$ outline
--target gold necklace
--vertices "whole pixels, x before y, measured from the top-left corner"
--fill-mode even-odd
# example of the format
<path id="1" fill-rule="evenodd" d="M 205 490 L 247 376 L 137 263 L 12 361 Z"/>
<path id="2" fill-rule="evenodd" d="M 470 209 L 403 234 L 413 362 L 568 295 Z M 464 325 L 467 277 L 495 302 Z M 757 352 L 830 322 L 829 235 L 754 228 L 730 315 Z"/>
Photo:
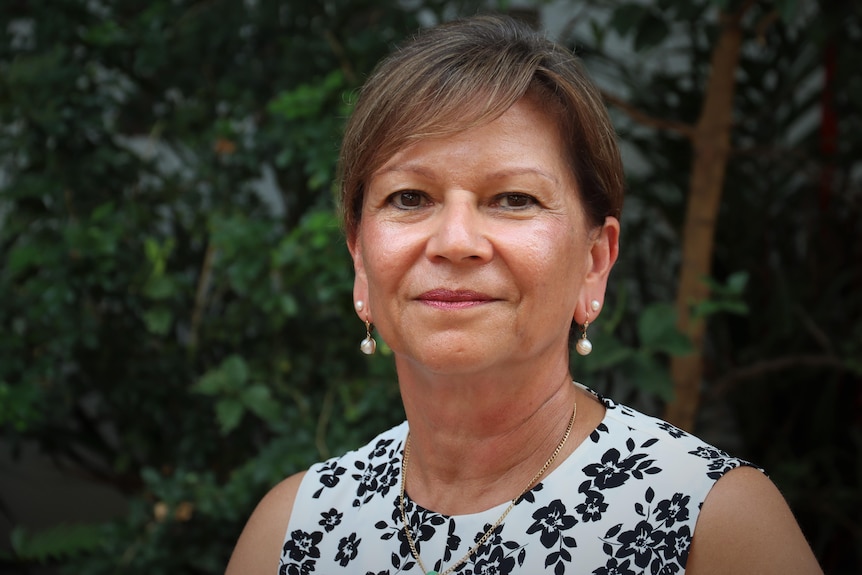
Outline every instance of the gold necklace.
<path id="1" fill-rule="evenodd" d="M 503 521 L 519 500 L 535 485 L 538 480 L 552 464 L 563 448 L 573 427 L 577 411 L 577 402 L 575 402 L 572 414 L 565 432 L 562 438 L 551 456 L 527 484 L 520 494 L 512 500 L 501 516 L 497 520 L 465 555 L 441 573 L 434 571 L 427 571 L 421 559 L 412 536 L 406 514 L 404 502 L 406 475 L 410 451 L 410 442 L 409 431 L 406 439 L 401 469 L 401 482 L 399 498 L 399 507 L 407 541 L 411 551 L 421 570 L 427 575 L 448 575 L 465 562 L 487 541 L 495 530 Z"/>

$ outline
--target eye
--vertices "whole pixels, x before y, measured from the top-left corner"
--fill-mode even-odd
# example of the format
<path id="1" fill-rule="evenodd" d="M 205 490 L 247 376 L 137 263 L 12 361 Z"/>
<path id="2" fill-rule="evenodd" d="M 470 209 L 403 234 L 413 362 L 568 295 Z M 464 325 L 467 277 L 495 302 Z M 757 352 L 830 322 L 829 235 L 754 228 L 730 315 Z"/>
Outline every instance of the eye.
<path id="1" fill-rule="evenodd" d="M 397 208 L 405 210 L 410 210 L 422 207 L 428 203 L 428 201 L 424 194 L 420 192 L 412 190 L 408 190 L 406 191 L 400 191 L 389 195 L 388 202 Z"/>
<path id="2" fill-rule="evenodd" d="M 520 193 L 508 193 L 498 196 L 497 201 L 498 205 L 504 208 L 513 209 L 523 209 L 531 207 L 537 204 L 537 200 L 533 197 L 529 195 Z"/>

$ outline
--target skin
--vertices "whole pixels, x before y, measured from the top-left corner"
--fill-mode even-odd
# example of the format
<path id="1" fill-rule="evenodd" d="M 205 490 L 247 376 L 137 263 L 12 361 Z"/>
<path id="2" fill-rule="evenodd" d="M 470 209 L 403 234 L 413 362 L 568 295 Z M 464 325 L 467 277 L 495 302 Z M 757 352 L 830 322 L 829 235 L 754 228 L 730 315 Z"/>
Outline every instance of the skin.
<path id="1" fill-rule="evenodd" d="M 549 472 L 574 451 L 602 419 L 605 407 L 571 384 L 567 336 L 571 322 L 584 323 L 592 300 L 602 301 L 608 277 L 618 253 L 619 222 L 608 217 L 600 227 L 589 224 L 581 206 L 575 180 L 569 172 L 555 123 L 529 100 L 521 100 L 494 122 L 446 138 L 420 141 L 400 151 L 373 174 L 364 199 L 360 229 L 347 240 L 356 271 L 354 299 L 364 303 L 357 315 L 372 322 L 394 352 L 401 392 L 410 426 L 411 457 L 406 486 L 412 499 L 426 508 L 452 515 L 480 512 L 518 496 L 560 441 L 576 401 L 578 417 L 570 437 Z M 761 472 L 739 468 L 718 481 L 705 502 L 695 532 L 687 573 L 820 573 L 815 560 L 780 493 Z M 228 575 L 275 574 L 292 505 L 302 478 L 301 473 L 282 482 L 261 501 L 239 539 L 227 571 Z M 589 310 L 591 323 L 600 314 Z"/>
<path id="2" fill-rule="evenodd" d="M 443 139 L 423 140 L 399 152 L 372 175 L 365 198 L 359 234 L 349 244 L 356 272 L 354 299 L 366 302 L 363 312 L 393 349 L 406 413 L 411 425 L 412 476 L 407 479 L 413 500 L 446 514 L 471 513 L 516 496 L 553 451 L 570 416 L 576 396 L 568 369 L 568 332 L 572 321 L 584 322 L 590 299 L 601 299 L 611 267 L 616 258 L 619 223 L 611 217 L 601 227 L 589 226 L 554 123 L 526 99 L 492 123 Z M 601 406 L 583 399 L 579 424 L 601 415 Z"/>

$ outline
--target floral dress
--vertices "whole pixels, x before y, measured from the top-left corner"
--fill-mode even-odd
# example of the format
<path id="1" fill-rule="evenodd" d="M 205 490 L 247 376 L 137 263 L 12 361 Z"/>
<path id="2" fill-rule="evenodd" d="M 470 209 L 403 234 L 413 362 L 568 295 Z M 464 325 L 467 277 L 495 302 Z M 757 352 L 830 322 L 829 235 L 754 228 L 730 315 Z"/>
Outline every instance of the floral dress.
<path id="1" fill-rule="evenodd" d="M 607 409 L 601 424 L 565 461 L 519 500 L 506 518 L 468 560 L 453 571 L 461 575 L 519 574 L 674 575 L 683 574 L 700 508 L 714 482 L 731 469 L 748 464 L 667 423 L 600 397 Z M 378 436 L 363 448 L 312 466 L 301 484 L 289 522 L 279 568 L 279 575 L 299 575 L 345 573 L 367 575 L 423 574 L 408 546 L 399 509 L 400 465 L 408 429 L 406 421 Z M 476 514 L 448 516 L 424 508 L 409 499 L 405 494 L 406 515 L 421 558 L 426 567 L 441 573 L 464 555 L 498 519 L 510 502 Z"/>

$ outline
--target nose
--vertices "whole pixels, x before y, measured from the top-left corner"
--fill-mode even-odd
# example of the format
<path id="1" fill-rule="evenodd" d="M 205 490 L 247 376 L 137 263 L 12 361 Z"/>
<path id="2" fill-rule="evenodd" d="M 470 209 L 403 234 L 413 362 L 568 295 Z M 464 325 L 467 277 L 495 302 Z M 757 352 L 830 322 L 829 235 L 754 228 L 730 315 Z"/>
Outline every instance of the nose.
<path id="1" fill-rule="evenodd" d="M 456 197 L 448 199 L 434 217 L 433 228 L 426 246 L 426 255 L 433 260 L 443 259 L 455 263 L 471 261 L 481 262 L 490 260 L 493 251 L 492 244 L 487 236 L 483 215 L 470 194 L 452 194 Z"/>

